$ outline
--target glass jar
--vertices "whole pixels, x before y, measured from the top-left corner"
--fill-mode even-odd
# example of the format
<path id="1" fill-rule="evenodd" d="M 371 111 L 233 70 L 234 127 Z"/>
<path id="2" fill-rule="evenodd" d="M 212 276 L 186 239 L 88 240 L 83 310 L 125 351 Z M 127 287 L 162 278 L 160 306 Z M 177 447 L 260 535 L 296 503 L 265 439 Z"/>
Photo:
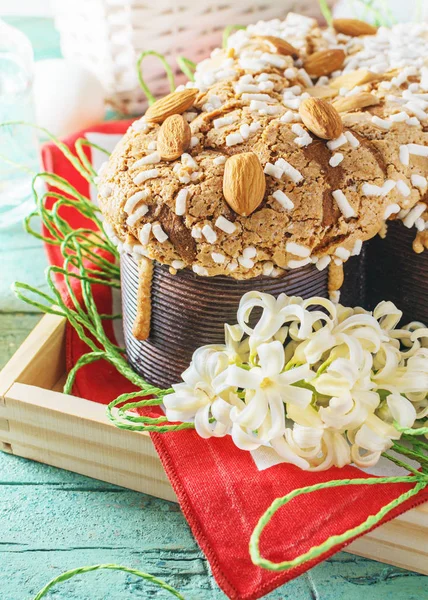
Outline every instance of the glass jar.
<path id="1" fill-rule="evenodd" d="M 34 205 L 31 188 L 32 179 L 39 170 L 39 160 L 37 136 L 33 128 L 23 125 L 1 125 L 6 122 L 17 121 L 34 122 L 34 114 L 32 93 L 33 75 L 33 52 L 31 44 L 26 36 L 0 19 L 0 228 L 6 228 L 23 219 Z"/>

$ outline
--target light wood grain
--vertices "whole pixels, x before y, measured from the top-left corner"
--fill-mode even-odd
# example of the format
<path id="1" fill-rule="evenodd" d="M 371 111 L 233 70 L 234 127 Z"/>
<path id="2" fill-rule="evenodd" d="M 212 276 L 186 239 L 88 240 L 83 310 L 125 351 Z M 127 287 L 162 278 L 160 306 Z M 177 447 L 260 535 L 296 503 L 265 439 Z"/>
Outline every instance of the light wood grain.
<path id="1" fill-rule="evenodd" d="M 36 326 L 0 373 L 0 402 L 4 402 L 4 397 L 14 382 L 27 383 L 43 388 L 52 388 L 65 371 L 65 333 L 66 319 L 55 315 L 45 315 Z"/>
<path id="2" fill-rule="evenodd" d="M 380 539 L 375 533 L 387 528 L 389 524 L 385 524 L 373 532 L 355 541 L 344 550 L 353 554 L 413 571 L 426 575 L 428 575 L 428 554 L 417 549 L 412 548 L 413 542 L 411 536 L 407 535 L 402 538 L 392 539 L 388 542 Z M 425 550 L 427 546 L 425 533 Z"/>
<path id="3" fill-rule="evenodd" d="M 0 380 L 2 384 L 4 404 L 0 406 L 0 437 L 5 451 L 27 458 L 169 500 L 177 501 L 170 485 L 148 434 L 118 429 L 106 417 L 105 406 L 58 391 L 65 377 L 64 346 L 65 320 L 50 316 L 45 316 L 10 362 Z M 428 503 L 410 511 L 352 543 L 345 551 L 423 573 L 428 573 Z"/>

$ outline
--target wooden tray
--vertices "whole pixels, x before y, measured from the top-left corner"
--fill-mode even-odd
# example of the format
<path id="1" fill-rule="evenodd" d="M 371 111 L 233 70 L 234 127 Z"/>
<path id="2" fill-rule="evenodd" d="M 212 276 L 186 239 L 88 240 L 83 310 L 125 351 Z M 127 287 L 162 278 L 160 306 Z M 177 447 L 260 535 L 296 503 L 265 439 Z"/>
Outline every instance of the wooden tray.
<path id="1" fill-rule="evenodd" d="M 0 374 L 0 446 L 3 451 L 172 501 L 177 501 L 148 434 L 121 430 L 110 423 L 105 414 L 105 407 L 97 403 L 61 393 L 65 377 L 65 318 L 46 314 Z M 428 575 L 428 503 L 402 515 L 352 543 L 345 551 L 355 554 L 422 573 Z"/>

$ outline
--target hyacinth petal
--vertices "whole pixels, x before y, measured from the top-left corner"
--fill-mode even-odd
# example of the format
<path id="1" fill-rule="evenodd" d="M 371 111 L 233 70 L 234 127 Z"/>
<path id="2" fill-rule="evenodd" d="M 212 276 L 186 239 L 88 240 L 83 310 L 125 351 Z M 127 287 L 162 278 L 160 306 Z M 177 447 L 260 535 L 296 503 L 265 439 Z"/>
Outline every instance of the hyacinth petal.
<path id="1" fill-rule="evenodd" d="M 321 441 L 323 434 L 323 430 L 317 428 L 302 426 L 298 424 L 294 424 L 293 429 L 293 438 L 296 443 L 302 448 L 312 448 L 319 445 Z"/>
<path id="2" fill-rule="evenodd" d="M 235 423 L 232 426 L 231 435 L 234 443 L 238 448 L 244 450 L 251 451 L 255 450 L 261 446 L 261 442 L 256 437 L 245 432 L 243 428 L 239 424 Z"/>
<path id="3" fill-rule="evenodd" d="M 279 374 L 284 367 L 284 363 L 285 359 L 283 345 L 278 341 L 273 341 L 273 342 L 261 344 L 258 348 L 259 362 L 261 368 L 262 368 L 264 377 L 270 377 Z"/>
<path id="4" fill-rule="evenodd" d="M 363 363 L 364 357 L 364 352 L 359 341 L 355 339 L 350 335 L 343 333 L 335 336 L 335 341 L 336 345 L 344 343 L 348 349 L 349 355 L 349 359 L 353 364 L 358 365 Z"/>
<path id="5" fill-rule="evenodd" d="M 291 448 L 284 438 L 285 437 L 280 437 L 271 441 L 271 445 L 274 450 L 284 459 L 289 463 L 294 465 L 304 470 L 309 469 L 309 463 L 304 459 L 297 455 Z"/>
<path id="6" fill-rule="evenodd" d="M 194 418 L 197 411 L 188 411 L 182 410 L 166 409 L 165 414 L 169 422 L 191 422 Z"/>
<path id="7" fill-rule="evenodd" d="M 338 433 L 333 433 L 333 443 L 335 458 L 334 462 L 335 466 L 340 468 L 350 463 L 351 457 L 350 447 L 347 441 L 344 436 Z"/>
<path id="8" fill-rule="evenodd" d="M 242 426 L 247 427 L 252 430 L 255 430 L 259 428 L 265 419 L 268 413 L 268 395 L 258 390 L 252 397 L 241 412 L 234 411 L 232 418 L 234 422 Z"/>
<path id="9" fill-rule="evenodd" d="M 221 423 L 226 424 L 230 424 L 230 414 L 232 407 L 232 405 L 221 398 L 217 398 L 211 405 L 211 411 L 212 415 L 215 419 Z"/>
<path id="10" fill-rule="evenodd" d="M 395 328 L 401 319 L 403 314 L 391 301 L 381 301 L 375 308 L 373 312 L 374 318 L 379 321 L 381 328 L 386 330 L 390 330 Z"/>
<path id="11" fill-rule="evenodd" d="M 287 404 L 287 411 L 291 405 L 295 405 L 303 409 L 304 409 L 311 403 L 313 395 L 312 391 L 307 389 L 296 387 L 298 386 L 285 386 L 280 388 L 280 391 L 283 402 Z"/>
<path id="12" fill-rule="evenodd" d="M 328 327 L 324 327 L 314 334 L 312 338 L 303 350 L 304 355 L 309 364 L 314 364 L 319 361 L 324 353 L 336 344 L 336 337 L 332 333 Z"/>
<path id="13" fill-rule="evenodd" d="M 402 427 L 411 428 L 416 420 L 416 412 L 415 408 L 411 402 L 399 394 L 390 394 L 387 398 L 387 404 L 395 421 Z"/>
<path id="14" fill-rule="evenodd" d="M 268 432 L 268 441 L 279 436 L 284 434 L 285 430 L 285 409 L 284 404 L 279 393 L 272 392 L 269 396 L 269 405 L 271 421 L 271 426 Z"/>
<path id="15" fill-rule="evenodd" d="M 321 446 L 322 438 L 324 434 L 324 430 L 319 430 L 318 442 L 314 442 L 313 439 L 302 442 L 299 438 L 295 431 L 296 424 L 295 423 L 292 430 L 287 428 L 284 435 L 285 439 L 295 454 L 303 458 L 309 462 L 317 458 L 321 451 Z M 308 445 L 308 441 L 311 445 Z"/>
<path id="16" fill-rule="evenodd" d="M 226 382 L 229 386 L 245 389 L 257 389 L 259 386 L 263 378 L 263 374 L 261 369 L 257 367 L 250 370 L 243 369 L 235 365 L 232 365 L 227 369 Z"/>
<path id="17" fill-rule="evenodd" d="M 228 426 L 217 422 L 210 423 L 210 406 L 208 405 L 197 411 L 194 421 L 195 425 L 195 429 L 199 436 L 205 439 L 212 437 L 224 437 L 228 432 Z"/>
<path id="18" fill-rule="evenodd" d="M 329 373 L 324 373 L 314 380 L 312 384 L 318 393 L 326 396 L 335 397 L 339 397 L 346 393 L 348 393 L 351 387 L 348 381 L 342 377 L 339 377 Z"/>
<path id="19" fill-rule="evenodd" d="M 392 442 L 388 437 L 383 437 L 371 429 L 367 424 L 363 424 L 356 434 L 355 437 L 355 443 L 366 450 L 374 452 L 382 452 L 386 450 L 392 446 Z"/>
<path id="20" fill-rule="evenodd" d="M 175 386 L 176 392 L 169 394 L 164 397 L 164 404 L 167 409 L 179 410 L 180 409 L 187 411 L 195 411 L 209 402 L 210 398 L 207 394 L 199 390 L 196 390 L 185 384 L 180 384 Z"/>
<path id="21" fill-rule="evenodd" d="M 239 324 L 232 326 L 228 324 L 225 324 L 225 336 L 226 346 L 227 346 L 229 342 L 240 342 L 242 338 L 244 333 L 243 330 Z"/>
<path id="22" fill-rule="evenodd" d="M 309 365 L 303 364 L 286 371 L 279 376 L 281 383 L 289 385 L 303 381 L 308 382 L 315 378 L 315 373 L 311 369 Z"/>
<path id="23" fill-rule="evenodd" d="M 365 454 L 361 455 L 359 446 L 353 445 L 351 448 L 351 459 L 353 463 L 357 466 L 363 468 L 368 468 L 373 466 L 377 464 L 381 455 L 381 451 L 375 452 L 366 452 Z"/>
<path id="24" fill-rule="evenodd" d="M 295 404 L 289 403 L 291 404 L 287 404 L 287 417 L 296 423 L 302 426 L 309 427 L 324 429 L 324 426 L 317 410 L 312 406 L 310 404 L 305 407 L 304 408 Z"/>
<path id="25" fill-rule="evenodd" d="M 270 295 L 254 291 L 244 295 L 241 299 L 237 315 L 238 323 L 247 335 L 253 335 L 259 339 L 265 341 L 273 336 L 281 326 L 281 323 L 277 313 L 276 305 L 276 301 L 274 297 Z M 253 330 L 248 324 L 252 310 L 257 307 L 262 308 L 263 312 L 261 317 L 258 323 Z"/>
<path id="26" fill-rule="evenodd" d="M 334 321 L 337 317 L 337 306 L 333 302 L 326 298 L 320 297 L 311 297 L 311 298 L 304 300 L 302 304 L 303 308 L 307 309 L 312 306 L 322 307 L 325 308 L 330 317 L 320 311 L 312 311 L 312 315 L 316 313 L 317 318 L 321 318 L 324 320 Z"/>

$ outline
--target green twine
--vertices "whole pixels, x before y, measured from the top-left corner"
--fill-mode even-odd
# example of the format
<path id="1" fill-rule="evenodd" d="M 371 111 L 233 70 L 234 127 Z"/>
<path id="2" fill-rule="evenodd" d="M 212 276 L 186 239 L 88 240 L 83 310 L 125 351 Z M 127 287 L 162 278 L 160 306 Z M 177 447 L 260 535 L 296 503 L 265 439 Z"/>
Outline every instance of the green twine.
<path id="1" fill-rule="evenodd" d="M 327 0 L 319 0 L 320 8 L 322 14 L 325 20 L 329 26 L 331 26 L 333 22 L 333 17 L 329 6 Z"/>
<path id="2" fill-rule="evenodd" d="M 196 71 L 196 63 L 187 58 L 183 56 L 179 56 L 176 60 L 179 67 L 189 80 L 189 81 L 195 82 L 194 74 L 195 69 Z"/>
<path id="3" fill-rule="evenodd" d="M 40 290 L 29 285 L 23 282 L 14 282 L 11 287 L 12 290 L 17 297 L 22 301 L 36 308 L 40 311 L 49 314 L 65 317 L 67 315 L 55 305 L 56 300 Z M 31 298 L 31 296 L 24 295 L 23 291 L 27 291 L 47 301 L 47 304 L 43 304 L 38 301 Z"/>
<path id="4" fill-rule="evenodd" d="M 91 173 L 94 178 L 97 174 L 92 164 L 86 155 L 84 151 L 84 147 L 89 147 L 97 150 L 101 152 L 106 154 L 107 157 L 110 156 L 110 152 L 98 145 L 84 138 L 80 138 L 76 140 L 75 145 L 76 152 L 81 162 L 89 173 Z"/>
<path id="5" fill-rule="evenodd" d="M 138 392 L 123 394 L 111 402 L 107 407 L 107 416 L 118 428 L 135 431 L 166 433 L 170 431 L 178 431 L 195 428 L 194 423 L 184 423 L 161 425 L 168 422 L 167 418 L 163 416 L 155 418 L 125 414 L 129 411 L 138 408 L 144 408 L 162 405 L 162 397 L 173 391 L 171 390 L 161 390 L 153 386 L 147 384 L 144 389 Z M 127 402 L 139 397 L 153 395 L 157 396 L 155 398 L 142 400 L 137 402 Z M 115 412 L 112 410 L 122 403 L 124 405 Z M 143 423 L 137 425 L 136 423 Z"/>
<path id="6" fill-rule="evenodd" d="M 390 477 L 366 479 L 356 479 L 334 480 L 294 490 L 282 498 L 277 498 L 262 516 L 258 522 L 250 538 L 249 548 L 252 562 L 256 565 L 272 571 L 283 571 L 301 565 L 322 555 L 335 546 L 349 541 L 354 537 L 363 534 L 376 525 L 389 513 L 410 498 L 416 495 L 428 485 L 428 477 L 420 474 L 416 476 Z M 377 514 L 369 516 L 363 523 L 341 534 L 332 536 L 321 544 L 311 548 L 306 552 L 290 560 L 276 563 L 261 556 L 259 548 L 260 538 L 265 528 L 279 509 L 296 497 L 325 489 L 351 485 L 367 485 L 390 484 L 395 483 L 416 483 L 414 488 L 404 493 L 383 507 Z"/>
<path id="7" fill-rule="evenodd" d="M 152 575 L 129 567 L 113 564 L 97 564 L 99 565 L 86 566 L 70 570 L 51 580 L 47 585 L 42 588 L 34 598 L 34 600 L 42 600 L 52 588 L 58 584 L 69 580 L 75 576 L 99 570 L 109 570 L 120 571 L 134 575 L 143 579 L 165 590 L 180 600 L 185 600 L 183 596 L 174 588 L 162 580 Z"/>
<path id="8" fill-rule="evenodd" d="M 230 36 L 234 31 L 241 30 L 245 30 L 246 26 L 236 24 L 233 24 L 226 26 L 223 32 L 222 39 L 222 46 L 224 50 L 227 46 L 228 40 Z"/>
<path id="9" fill-rule="evenodd" d="M 398 423 L 394 422 L 394 427 L 400 432 L 407 435 L 414 436 L 420 436 L 427 435 L 428 433 L 428 427 L 414 428 L 409 428 L 401 427 Z"/>
<path id="10" fill-rule="evenodd" d="M 154 96 L 151 92 L 148 86 L 143 77 L 142 72 L 142 63 L 144 59 L 148 56 L 154 56 L 158 58 L 162 64 L 165 70 L 169 83 L 171 92 L 175 91 L 175 82 L 174 75 L 172 71 L 171 67 L 165 57 L 165 56 L 153 50 L 148 50 L 141 53 L 137 61 L 137 73 L 139 84 L 145 95 L 148 101 L 149 105 L 152 105 L 156 100 Z"/>
<path id="11" fill-rule="evenodd" d="M 0 123 L 0 127 L 20 125 L 29 127 L 41 132 L 56 145 L 75 168 L 88 182 L 93 182 L 93 177 L 82 165 L 78 158 L 74 155 L 66 144 L 62 142 L 55 136 L 46 129 L 29 122 L 17 120 L 15 121 L 8 121 Z M 89 146 L 91 142 L 87 142 Z"/>

